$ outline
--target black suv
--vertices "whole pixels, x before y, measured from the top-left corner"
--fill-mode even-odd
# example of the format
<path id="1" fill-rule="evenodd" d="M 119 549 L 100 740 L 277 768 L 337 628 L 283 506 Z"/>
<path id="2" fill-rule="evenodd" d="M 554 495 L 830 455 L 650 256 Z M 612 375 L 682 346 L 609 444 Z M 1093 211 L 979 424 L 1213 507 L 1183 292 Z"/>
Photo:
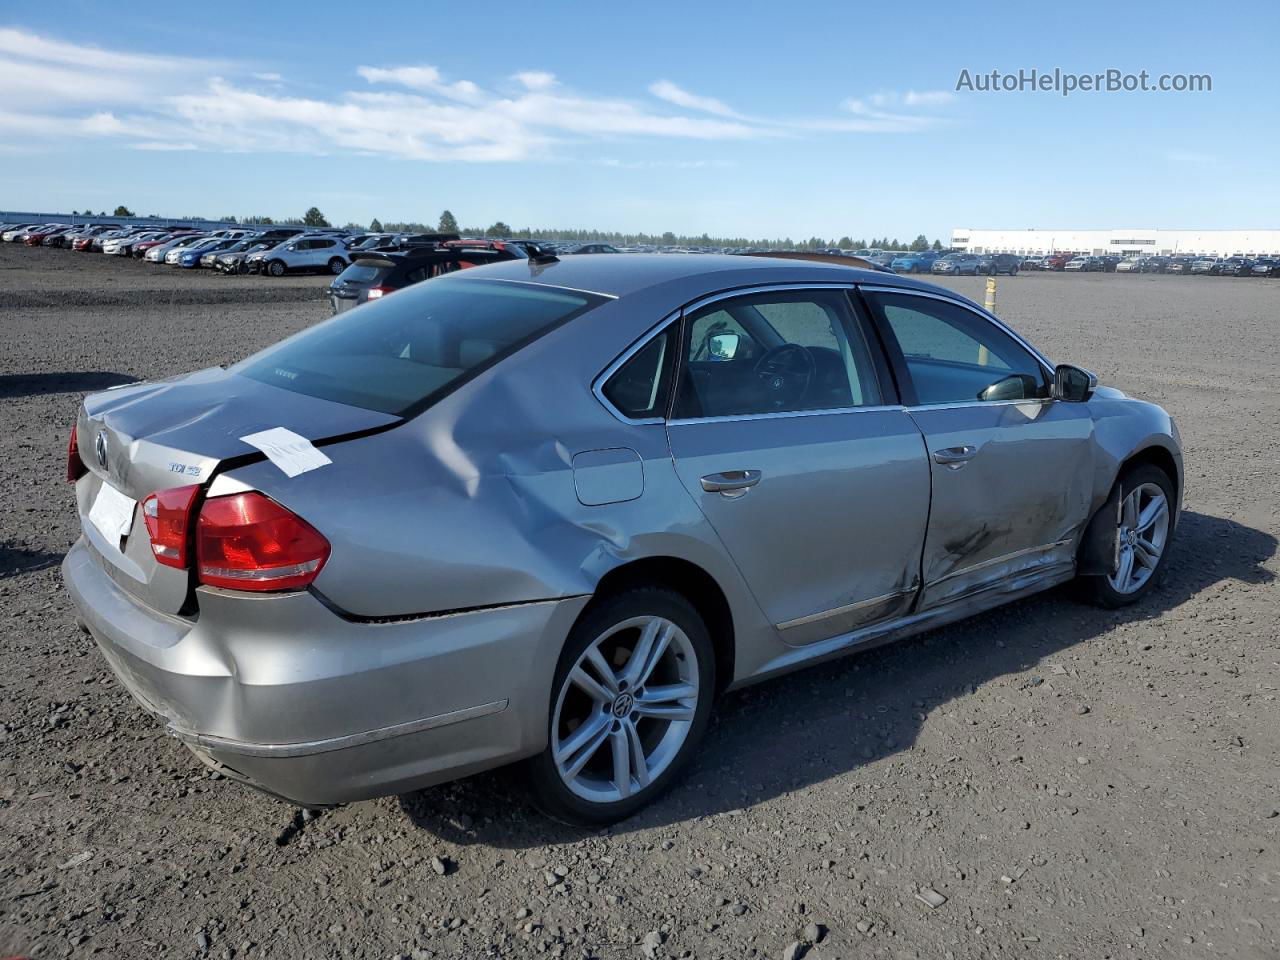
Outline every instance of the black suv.
<path id="1" fill-rule="evenodd" d="M 523 259 L 509 251 L 498 249 L 438 249 L 420 248 L 403 252 L 373 252 L 356 254 L 355 259 L 327 288 L 332 308 L 336 314 L 427 279 L 473 266 L 513 259 Z"/>
<path id="2" fill-rule="evenodd" d="M 993 276 L 1003 273 L 1013 276 L 1017 274 L 1021 262 L 1018 256 L 1010 254 L 988 254 L 980 257 L 977 268 L 977 273 Z"/>

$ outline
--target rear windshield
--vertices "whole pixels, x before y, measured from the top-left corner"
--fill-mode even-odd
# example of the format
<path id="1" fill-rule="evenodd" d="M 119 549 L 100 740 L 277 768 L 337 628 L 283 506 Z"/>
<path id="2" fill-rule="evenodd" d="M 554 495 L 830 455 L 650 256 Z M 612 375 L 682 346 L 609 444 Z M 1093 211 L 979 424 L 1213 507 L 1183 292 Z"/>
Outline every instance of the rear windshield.
<path id="1" fill-rule="evenodd" d="M 356 262 L 347 267 L 338 278 L 338 282 L 363 283 L 373 283 L 385 271 L 389 271 L 391 267 L 370 265 L 366 263 Z"/>
<path id="2" fill-rule="evenodd" d="M 596 295 L 537 285 L 477 279 L 437 278 L 334 317 L 249 358 L 232 368 L 232 372 L 294 392 L 399 416 L 413 416 L 471 378 L 566 321 L 604 301 Z"/>

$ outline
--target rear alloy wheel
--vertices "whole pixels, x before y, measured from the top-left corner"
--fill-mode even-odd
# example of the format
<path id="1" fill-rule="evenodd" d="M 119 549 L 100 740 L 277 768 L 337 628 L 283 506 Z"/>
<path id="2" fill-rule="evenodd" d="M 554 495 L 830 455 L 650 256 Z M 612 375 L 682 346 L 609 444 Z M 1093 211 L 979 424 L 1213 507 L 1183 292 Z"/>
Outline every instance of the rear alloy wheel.
<path id="1" fill-rule="evenodd" d="M 1114 608 L 1134 603 L 1156 585 L 1162 572 L 1174 534 L 1173 515 L 1175 496 L 1171 481 L 1163 471 L 1151 465 L 1140 465 L 1124 474 L 1118 482 L 1120 486 L 1119 509 L 1115 521 L 1113 561 L 1109 573 L 1087 578 L 1094 600 L 1103 606 Z"/>
<path id="2" fill-rule="evenodd" d="M 587 612 L 571 632 L 555 676 L 552 692 L 548 749 L 528 763 L 535 802 L 549 817 L 577 825 L 601 826 L 628 817 L 668 789 L 705 733 L 715 687 L 714 655 L 706 626 L 688 601 L 677 593 L 655 588 L 638 588 L 608 599 Z"/>
<path id="3" fill-rule="evenodd" d="M 328 263 L 329 272 L 334 275 L 337 275 L 342 273 L 346 266 L 344 261 L 340 258 L 334 256 Z"/>
<path id="4" fill-rule="evenodd" d="M 283 262 L 278 260 L 272 260 L 268 266 L 268 271 L 271 276 L 276 277 L 280 277 L 284 275 L 285 271 L 285 266 Z"/>

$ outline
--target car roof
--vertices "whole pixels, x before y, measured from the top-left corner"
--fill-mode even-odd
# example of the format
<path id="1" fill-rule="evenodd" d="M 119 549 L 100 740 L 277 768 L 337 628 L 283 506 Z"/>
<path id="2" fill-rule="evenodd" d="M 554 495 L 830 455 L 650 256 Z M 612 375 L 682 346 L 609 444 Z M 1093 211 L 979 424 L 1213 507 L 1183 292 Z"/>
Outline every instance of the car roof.
<path id="1" fill-rule="evenodd" d="M 963 300 L 950 290 L 898 275 L 856 268 L 837 263 L 824 263 L 817 260 L 726 255 L 619 254 L 606 257 L 573 257 L 551 261 L 520 259 L 472 268 L 466 271 L 467 277 L 517 281 L 569 288 L 621 297 L 678 281 L 724 274 L 725 288 L 760 283 L 784 283 L 833 282 L 860 283 L 935 291 Z M 717 288 L 714 279 L 708 279 L 707 293 Z"/>

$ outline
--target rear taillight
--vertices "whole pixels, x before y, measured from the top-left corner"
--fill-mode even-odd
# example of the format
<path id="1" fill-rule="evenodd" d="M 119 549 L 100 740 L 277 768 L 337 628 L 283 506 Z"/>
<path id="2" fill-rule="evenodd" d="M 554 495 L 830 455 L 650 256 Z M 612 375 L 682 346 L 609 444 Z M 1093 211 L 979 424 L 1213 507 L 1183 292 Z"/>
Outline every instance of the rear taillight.
<path id="1" fill-rule="evenodd" d="M 329 556 L 331 546 L 322 535 L 294 513 L 260 493 L 250 492 L 211 498 L 205 501 L 196 526 L 197 572 L 199 583 L 238 590 L 269 591 L 304 587 L 315 579 Z"/>
<path id="2" fill-rule="evenodd" d="M 142 503 L 144 521 L 149 535 L 154 556 L 160 564 L 182 569 L 187 566 L 191 507 L 200 489 L 200 485 L 190 485 L 159 491 L 148 496 Z"/>
<path id="3" fill-rule="evenodd" d="M 73 425 L 68 445 L 67 456 L 67 481 L 73 483 L 86 473 L 87 469 L 82 460 L 79 452 L 77 427 Z"/>
<path id="4" fill-rule="evenodd" d="M 367 292 L 367 299 L 370 300 L 380 298 L 394 291 L 396 288 L 383 286 L 376 286 L 370 288 Z"/>

